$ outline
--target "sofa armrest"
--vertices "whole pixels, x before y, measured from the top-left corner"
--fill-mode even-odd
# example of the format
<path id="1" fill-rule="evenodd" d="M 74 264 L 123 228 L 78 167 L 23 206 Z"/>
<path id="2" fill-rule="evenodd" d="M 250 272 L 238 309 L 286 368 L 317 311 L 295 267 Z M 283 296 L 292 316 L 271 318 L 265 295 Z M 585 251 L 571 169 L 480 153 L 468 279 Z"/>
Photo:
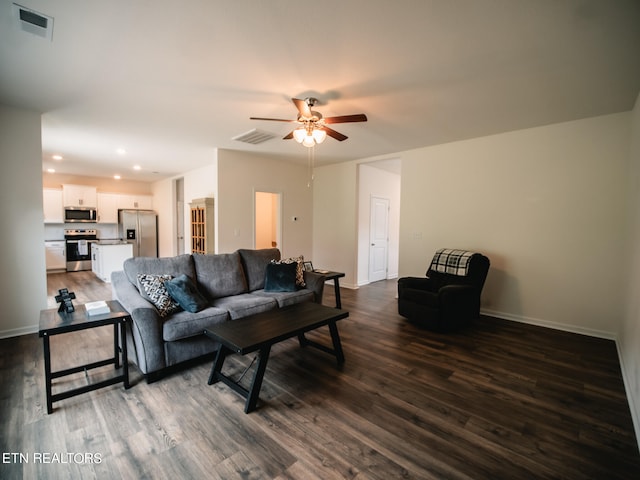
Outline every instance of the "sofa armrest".
<path id="1" fill-rule="evenodd" d="M 409 289 L 422 290 L 431 292 L 436 293 L 438 290 L 438 285 L 431 279 L 427 277 L 403 277 L 398 280 L 398 291 L 399 295 L 403 289 Z"/>
<path id="2" fill-rule="evenodd" d="M 141 296 L 137 289 L 128 279 L 123 271 L 116 271 L 111 274 L 112 286 L 112 295 L 114 299 L 119 301 L 122 306 L 132 316 L 131 329 L 136 352 L 137 364 L 143 374 L 147 374 L 163 368 L 166 366 L 162 333 L 162 321 L 156 308 L 151 303 Z"/>
<path id="3" fill-rule="evenodd" d="M 307 289 L 314 291 L 314 303 L 322 304 L 323 293 L 325 282 L 325 277 L 322 275 L 314 272 L 304 271 L 304 279 Z"/>

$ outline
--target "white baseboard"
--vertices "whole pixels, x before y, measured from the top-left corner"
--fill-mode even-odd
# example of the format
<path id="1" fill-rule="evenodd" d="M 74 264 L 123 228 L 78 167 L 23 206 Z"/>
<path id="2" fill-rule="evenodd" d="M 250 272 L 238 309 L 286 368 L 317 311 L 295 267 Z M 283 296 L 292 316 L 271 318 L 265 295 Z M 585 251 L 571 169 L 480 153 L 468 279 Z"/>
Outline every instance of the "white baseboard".
<path id="1" fill-rule="evenodd" d="M 640 453 L 640 410 L 637 409 L 634 401 L 634 397 L 631 393 L 631 386 L 627 379 L 631 377 L 628 376 L 628 369 L 626 369 L 619 343 L 616 338 L 616 348 L 618 355 L 626 396 L 629 406 L 639 451 Z"/>
<path id="2" fill-rule="evenodd" d="M 587 328 L 574 325 L 527 317 L 486 309 L 481 309 L 481 314 L 494 317 L 517 322 L 545 327 L 563 331 L 585 335 L 600 338 L 612 340 L 616 340 L 616 335 L 614 332 L 610 332 Z"/>
<path id="3" fill-rule="evenodd" d="M 28 326 L 14 329 L 0 331 L 0 339 L 15 337 L 34 333 L 38 333 L 39 329 L 39 325 L 32 325 Z"/>

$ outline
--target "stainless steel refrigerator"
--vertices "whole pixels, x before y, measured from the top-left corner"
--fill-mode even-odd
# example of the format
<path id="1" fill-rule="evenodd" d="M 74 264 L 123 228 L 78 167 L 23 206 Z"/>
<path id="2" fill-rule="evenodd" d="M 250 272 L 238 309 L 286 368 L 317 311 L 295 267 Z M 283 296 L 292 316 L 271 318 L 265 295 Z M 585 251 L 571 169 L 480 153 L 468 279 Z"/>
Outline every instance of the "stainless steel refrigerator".
<path id="1" fill-rule="evenodd" d="M 119 224 L 118 228 L 120 239 L 133 245 L 133 256 L 150 257 L 158 257 L 157 216 L 155 212 L 148 210 L 119 210 L 118 215 Z"/>

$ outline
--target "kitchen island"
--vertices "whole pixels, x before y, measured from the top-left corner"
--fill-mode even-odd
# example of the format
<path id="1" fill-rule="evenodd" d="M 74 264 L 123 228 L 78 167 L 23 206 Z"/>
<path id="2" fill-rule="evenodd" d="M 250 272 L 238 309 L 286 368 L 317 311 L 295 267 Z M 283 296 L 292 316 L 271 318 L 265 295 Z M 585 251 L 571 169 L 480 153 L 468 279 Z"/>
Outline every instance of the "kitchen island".
<path id="1" fill-rule="evenodd" d="M 133 247 L 129 242 L 117 241 L 100 241 L 92 244 L 92 251 L 91 255 L 92 263 L 92 270 L 96 276 L 105 282 L 110 282 L 111 274 L 114 271 L 122 270 L 124 261 L 128 258 L 133 257 Z"/>

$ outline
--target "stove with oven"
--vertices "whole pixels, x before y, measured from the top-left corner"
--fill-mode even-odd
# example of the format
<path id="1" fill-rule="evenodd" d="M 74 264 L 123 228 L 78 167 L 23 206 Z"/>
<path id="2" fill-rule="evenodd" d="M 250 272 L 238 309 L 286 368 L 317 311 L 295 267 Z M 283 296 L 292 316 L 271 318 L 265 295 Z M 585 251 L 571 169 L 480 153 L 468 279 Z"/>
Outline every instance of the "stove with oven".
<path id="1" fill-rule="evenodd" d="M 91 270 L 92 266 L 91 261 L 91 244 L 97 241 L 97 231 L 94 229 L 65 229 L 64 233 L 66 248 L 66 270 L 69 272 L 87 270 Z"/>

